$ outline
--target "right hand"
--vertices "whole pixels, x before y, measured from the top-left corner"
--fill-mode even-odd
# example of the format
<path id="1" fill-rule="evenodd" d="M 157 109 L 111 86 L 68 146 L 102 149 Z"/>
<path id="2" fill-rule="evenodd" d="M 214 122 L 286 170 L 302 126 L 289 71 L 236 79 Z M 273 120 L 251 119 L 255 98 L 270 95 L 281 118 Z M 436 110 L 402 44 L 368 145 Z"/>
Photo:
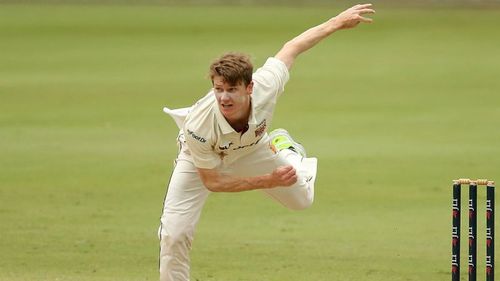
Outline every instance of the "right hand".
<path id="1" fill-rule="evenodd" d="M 289 186 L 297 182 L 297 176 L 295 168 L 293 166 L 289 165 L 290 166 L 282 166 L 277 168 L 273 171 L 271 175 L 273 182 L 273 187 L 280 186 Z"/>

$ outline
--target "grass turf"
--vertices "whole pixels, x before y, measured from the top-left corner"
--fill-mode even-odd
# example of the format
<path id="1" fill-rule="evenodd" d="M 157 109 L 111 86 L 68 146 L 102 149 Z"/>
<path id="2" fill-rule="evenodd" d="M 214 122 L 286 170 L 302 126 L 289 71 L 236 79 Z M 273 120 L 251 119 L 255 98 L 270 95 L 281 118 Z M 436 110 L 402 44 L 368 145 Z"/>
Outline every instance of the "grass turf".
<path id="1" fill-rule="evenodd" d="M 207 202 L 196 235 L 192 257 L 192 281 L 279 280 L 442 280 L 450 277 L 451 179 L 459 177 L 489 177 L 500 181 L 500 96 L 498 36 L 492 36 L 500 23 L 500 11 L 455 9 L 419 10 L 379 8 L 374 24 L 335 34 L 296 61 L 288 87 L 277 108 L 273 127 L 286 127 L 320 162 L 315 205 L 303 213 L 287 211 L 258 192 L 235 194 L 213 194 Z M 341 8 L 116 6 L 4 5 L 0 7 L 0 258 L 0 280 L 156 280 L 158 244 L 155 236 L 163 198 L 175 155 L 175 124 L 160 112 L 163 105 L 174 107 L 190 105 L 210 88 L 205 74 L 211 59 L 226 51 L 237 50 L 250 53 L 258 67 L 288 39 L 339 12 Z M 484 219 L 479 215 L 479 279 L 484 277 Z M 484 191 L 479 189 L 479 213 L 484 213 Z M 462 265 L 466 265 L 466 253 L 462 253 Z"/>

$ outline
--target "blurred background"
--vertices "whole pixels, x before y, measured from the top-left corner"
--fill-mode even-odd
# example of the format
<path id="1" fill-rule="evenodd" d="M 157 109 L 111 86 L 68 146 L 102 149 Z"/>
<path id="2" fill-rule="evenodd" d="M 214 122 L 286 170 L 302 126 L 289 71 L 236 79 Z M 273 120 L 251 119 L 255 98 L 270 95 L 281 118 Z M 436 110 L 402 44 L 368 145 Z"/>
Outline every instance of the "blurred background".
<path id="1" fill-rule="evenodd" d="M 288 211 L 257 191 L 237 194 L 211 194 L 198 226 L 192 252 L 192 281 L 370 280 L 440 281 L 451 278 L 451 180 L 462 177 L 500 179 L 500 0 L 424 1 L 375 1 L 374 23 L 334 34 L 297 59 L 285 92 L 278 104 L 272 128 L 285 127 L 320 162 L 314 207 L 300 212 Z M 257 68 L 286 42 L 306 29 L 329 19 L 357 2 L 340 1 L 0 1 L 0 280 L 158 280 L 158 251 L 157 230 L 164 196 L 177 151 L 175 140 L 178 128 L 162 111 L 162 106 L 179 107 L 189 106 L 211 89 L 207 74 L 209 63 L 227 50 L 250 53 Z M 478 279 L 484 279 L 485 234 L 484 223 L 485 191 L 479 188 Z M 467 222 L 464 215 L 462 249 L 466 249 Z M 466 274 L 467 254 L 462 251 L 462 272 Z M 465 187 L 462 202 L 466 211 Z"/>
<path id="2" fill-rule="evenodd" d="M 247 5 L 282 5 L 291 6 L 304 5 L 309 6 L 326 5 L 331 7 L 336 6 L 354 5 L 360 3 L 352 0 L 339 0 L 335 1 L 321 0 L 232 0 L 100 0 L 20 0 L 2 0 L 0 3 L 17 4 L 24 4 L 28 3 L 33 4 L 128 4 L 149 5 L 153 4 L 168 5 L 212 5 L 214 4 L 236 6 Z M 390 6 L 411 7 L 419 6 L 433 8 L 440 6 L 455 7 L 459 7 L 484 8 L 485 6 L 498 7 L 500 1 L 496 0 L 422 0 L 418 1 L 402 0 L 380 0 L 366 3 L 375 3 L 378 7 L 383 6 Z"/>

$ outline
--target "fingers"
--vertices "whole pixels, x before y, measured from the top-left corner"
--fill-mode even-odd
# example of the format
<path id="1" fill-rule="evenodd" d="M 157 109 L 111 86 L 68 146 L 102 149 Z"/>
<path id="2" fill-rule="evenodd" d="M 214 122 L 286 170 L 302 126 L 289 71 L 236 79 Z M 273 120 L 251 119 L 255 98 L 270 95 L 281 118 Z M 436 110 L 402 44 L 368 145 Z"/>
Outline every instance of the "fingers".
<path id="1" fill-rule="evenodd" d="M 371 3 L 367 3 L 369 4 L 360 4 L 353 6 L 353 8 L 358 9 L 364 9 L 369 8 L 373 6 Z"/>
<path id="2" fill-rule="evenodd" d="M 370 18 L 364 17 L 361 15 L 370 14 L 374 14 L 376 13 L 374 9 L 371 9 L 372 5 L 373 4 L 364 4 L 362 5 L 357 5 L 353 7 L 354 12 L 356 19 L 359 22 L 367 23 L 371 23 L 374 21 Z"/>
<path id="3" fill-rule="evenodd" d="M 368 23 L 372 23 L 374 21 L 370 18 L 368 18 L 360 16 L 359 18 L 360 22 Z"/>
<path id="4" fill-rule="evenodd" d="M 361 14 L 374 14 L 376 13 L 374 9 L 363 9 L 358 11 L 360 15 Z"/>
<path id="5" fill-rule="evenodd" d="M 286 173 L 294 169 L 293 166 L 289 165 L 285 166 L 282 166 L 276 169 L 281 173 Z"/>
<path id="6" fill-rule="evenodd" d="M 278 174 L 281 180 L 285 181 L 294 176 L 296 173 L 295 168 L 294 170 L 293 166 L 285 166 L 279 168 Z"/>
<path id="7" fill-rule="evenodd" d="M 278 178 L 279 184 L 277 185 L 282 186 L 289 186 L 293 184 L 297 181 L 297 177 L 296 170 L 292 167 L 294 166 L 284 166 L 276 169 L 276 173 Z"/>
<path id="8" fill-rule="evenodd" d="M 296 179 L 296 171 L 292 166 L 288 166 L 290 167 L 288 171 L 284 174 L 282 178 L 286 181 L 293 178 L 294 176 Z"/>
<path id="9" fill-rule="evenodd" d="M 292 185 L 297 182 L 297 175 L 295 174 L 295 170 L 293 170 L 293 173 L 289 174 L 287 174 L 286 178 L 283 179 L 282 186 L 288 186 Z"/>
<path id="10" fill-rule="evenodd" d="M 358 4 L 360 5 L 355 5 L 355 6 L 351 8 L 355 13 L 359 15 L 370 14 L 374 14 L 376 13 L 374 9 L 372 9 L 373 4 Z"/>

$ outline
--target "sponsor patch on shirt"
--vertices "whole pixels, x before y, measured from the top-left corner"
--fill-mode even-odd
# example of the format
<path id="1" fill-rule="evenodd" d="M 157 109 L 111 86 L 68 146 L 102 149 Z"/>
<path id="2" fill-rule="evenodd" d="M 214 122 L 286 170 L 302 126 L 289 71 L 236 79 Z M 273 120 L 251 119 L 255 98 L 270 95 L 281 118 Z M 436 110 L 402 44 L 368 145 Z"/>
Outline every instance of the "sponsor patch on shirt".
<path id="1" fill-rule="evenodd" d="M 203 137 L 199 136 L 194 132 L 188 129 L 187 131 L 189 135 L 195 139 L 196 140 L 202 143 L 205 143 L 207 140 Z"/>
<path id="2" fill-rule="evenodd" d="M 267 126 L 266 123 L 266 119 L 263 120 L 263 121 L 259 123 L 256 127 L 255 133 L 255 137 L 258 137 L 262 135 L 265 131 Z"/>

